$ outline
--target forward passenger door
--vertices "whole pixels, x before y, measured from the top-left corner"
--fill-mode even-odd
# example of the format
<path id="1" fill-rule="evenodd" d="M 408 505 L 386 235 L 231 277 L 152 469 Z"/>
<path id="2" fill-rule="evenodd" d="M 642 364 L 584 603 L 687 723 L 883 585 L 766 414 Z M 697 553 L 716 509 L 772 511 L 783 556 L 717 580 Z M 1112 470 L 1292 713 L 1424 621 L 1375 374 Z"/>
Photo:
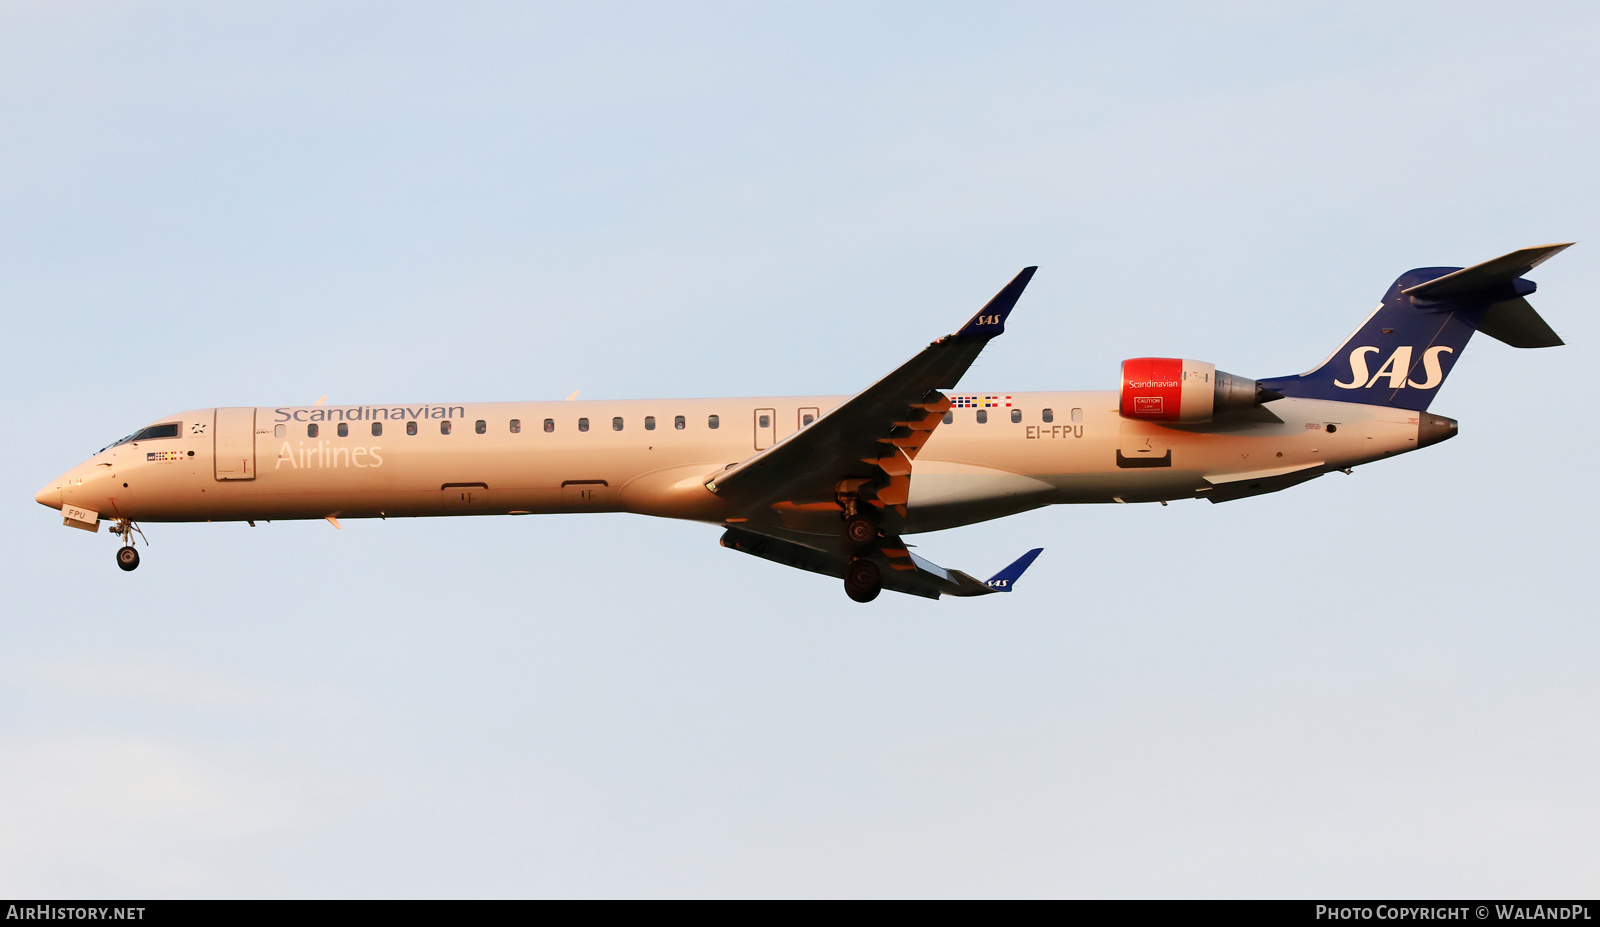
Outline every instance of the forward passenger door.
<path id="1" fill-rule="evenodd" d="M 214 476 L 217 481 L 253 480 L 256 475 L 255 444 L 255 407 L 243 408 L 216 408 L 213 428 L 214 454 Z"/>

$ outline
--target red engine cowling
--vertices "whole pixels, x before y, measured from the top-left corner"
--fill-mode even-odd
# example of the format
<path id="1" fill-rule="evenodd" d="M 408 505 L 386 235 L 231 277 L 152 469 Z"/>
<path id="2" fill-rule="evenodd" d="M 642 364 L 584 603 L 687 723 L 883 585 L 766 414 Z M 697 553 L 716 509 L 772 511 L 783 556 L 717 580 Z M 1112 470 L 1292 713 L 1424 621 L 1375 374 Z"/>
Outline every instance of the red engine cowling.
<path id="1" fill-rule="evenodd" d="M 1186 359 L 1164 358 L 1137 358 L 1123 361 L 1119 409 L 1122 417 L 1155 422 L 1200 423 L 1209 421 L 1217 414 L 1249 408 L 1283 396 L 1262 387 L 1255 381 L 1217 370 L 1213 364 Z"/>

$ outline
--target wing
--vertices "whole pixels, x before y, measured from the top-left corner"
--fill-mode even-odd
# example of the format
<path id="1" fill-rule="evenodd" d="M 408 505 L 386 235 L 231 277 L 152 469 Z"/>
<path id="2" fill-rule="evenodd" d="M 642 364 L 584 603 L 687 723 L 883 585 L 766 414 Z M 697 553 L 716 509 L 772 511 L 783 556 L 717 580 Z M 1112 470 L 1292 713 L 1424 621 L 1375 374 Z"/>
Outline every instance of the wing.
<path id="1" fill-rule="evenodd" d="M 1005 322 L 1037 268 L 1026 267 L 957 332 L 939 339 L 894 371 L 797 433 L 707 481 L 706 487 L 747 517 L 764 522 L 776 515 L 786 523 L 812 515 L 837 516 L 839 493 L 850 493 L 881 510 L 886 535 L 897 532 L 898 520 L 904 517 L 914 459 L 951 406 L 940 390 L 954 387 L 990 339 L 1004 332 Z"/>
<path id="2" fill-rule="evenodd" d="M 961 571 L 947 569 L 909 552 L 898 537 L 887 537 L 879 549 L 867 556 L 879 564 L 883 589 L 936 599 L 942 595 L 973 596 L 1012 591 L 1016 581 L 1040 554 L 1043 548 L 1031 550 L 985 582 Z M 761 533 L 732 526 L 721 537 L 722 546 L 788 566 L 843 579 L 851 559 L 838 544 L 820 536 L 792 534 L 779 530 Z"/>

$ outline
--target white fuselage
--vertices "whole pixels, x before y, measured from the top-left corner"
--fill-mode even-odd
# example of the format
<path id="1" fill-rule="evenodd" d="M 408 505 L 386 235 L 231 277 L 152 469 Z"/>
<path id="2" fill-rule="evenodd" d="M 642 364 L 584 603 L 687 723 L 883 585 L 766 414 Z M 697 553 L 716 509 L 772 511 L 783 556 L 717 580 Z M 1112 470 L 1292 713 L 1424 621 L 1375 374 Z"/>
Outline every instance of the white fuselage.
<path id="1" fill-rule="evenodd" d="M 511 514 L 617 511 L 722 523 L 731 513 L 704 484 L 718 473 L 786 437 L 848 397 L 814 397 L 334 406 L 194 410 L 158 420 L 178 423 L 177 437 L 138 440 L 110 447 L 64 474 L 36 496 L 48 506 L 78 506 L 110 519 L 154 522 Z M 1205 497 L 1216 485 L 1250 476 L 1345 468 L 1417 448 L 1419 413 L 1381 406 L 1298 399 L 1269 402 L 1270 416 L 1193 426 L 1166 426 L 1121 418 L 1116 391 L 1011 393 L 1009 407 L 989 408 L 982 424 L 975 408 L 954 409 L 915 460 L 906 521 L 908 533 L 954 527 L 1054 503 L 1143 502 Z M 837 518 L 825 526 L 789 525 L 794 530 L 836 531 Z"/>

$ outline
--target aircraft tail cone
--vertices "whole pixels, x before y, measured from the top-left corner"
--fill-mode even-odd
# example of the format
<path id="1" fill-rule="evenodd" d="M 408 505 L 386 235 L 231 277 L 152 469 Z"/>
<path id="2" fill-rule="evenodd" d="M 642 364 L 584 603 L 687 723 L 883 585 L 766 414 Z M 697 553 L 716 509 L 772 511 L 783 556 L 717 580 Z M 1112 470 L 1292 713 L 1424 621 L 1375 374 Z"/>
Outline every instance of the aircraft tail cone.
<path id="1" fill-rule="evenodd" d="M 1417 448 L 1426 447 L 1447 440 L 1456 436 L 1458 432 L 1458 424 L 1456 420 L 1444 416 L 1432 415 L 1424 413 L 1418 427 Z"/>

